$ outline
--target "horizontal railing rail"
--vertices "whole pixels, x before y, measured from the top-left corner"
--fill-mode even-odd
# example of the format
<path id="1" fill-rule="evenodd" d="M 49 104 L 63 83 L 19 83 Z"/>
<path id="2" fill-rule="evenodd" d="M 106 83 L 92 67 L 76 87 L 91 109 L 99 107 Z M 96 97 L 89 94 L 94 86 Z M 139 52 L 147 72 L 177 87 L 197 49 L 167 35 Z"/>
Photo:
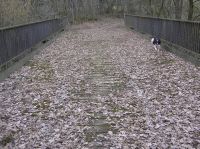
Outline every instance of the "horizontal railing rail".
<path id="1" fill-rule="evenodd" d="M 128 27 L 132 28 L 137 31 L 144 33 L 151 34 L 149 35 L 155 36 L 174 44 L 180 46 L 189 50 L 200 54 L 200 22 L 185 21 L 177 20 L 164 19 L 160 18 L 148 17 L 125 14 L 125 23 Z"/>
<path id="2" fill-rule="evenodd" d="M 66 18 L 56 18 L 58 19 L 46 20 L 44 21 L 27 24 L 5 28 L 0 28 L 0 66 L 1 66 L 18 56 L 27 50 L 33 47 L 40 42 L 44 40 L 50 35 L 54 33 L 63 28 L 66 24 Z"/>

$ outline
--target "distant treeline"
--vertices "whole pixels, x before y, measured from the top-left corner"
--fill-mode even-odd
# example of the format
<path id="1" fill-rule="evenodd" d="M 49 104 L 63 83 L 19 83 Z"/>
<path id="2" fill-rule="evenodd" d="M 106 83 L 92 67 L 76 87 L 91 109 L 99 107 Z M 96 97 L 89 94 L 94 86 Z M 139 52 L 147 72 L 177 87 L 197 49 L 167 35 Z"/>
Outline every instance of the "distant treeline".
<path id="1" fill-rule="evenodd" d="M 128 3 L 127 7 L 128 6 L 127 11 L 130 13 L 134 14 L 150 16 L 166 18 L 174 19 L 191 20 L 200 20 L 200 0 L 124 0 Z"/>
<path id="2" fill-rule="evenodd" d="M 157 17 L 177 19 L 192 20 L 200 20 L 200 0 L 1 0 L 0 5 L 0 27 L 3 27 L 17 25 L 32 22 L 53 18 L 65 16 L 69 17 L 69 22 L 74 23 L 83 21 L 88 20 L 95 20 L 101 15 L 106 15 L 123 16 L 124 12 L 138 15 L 153 16 Z"/>

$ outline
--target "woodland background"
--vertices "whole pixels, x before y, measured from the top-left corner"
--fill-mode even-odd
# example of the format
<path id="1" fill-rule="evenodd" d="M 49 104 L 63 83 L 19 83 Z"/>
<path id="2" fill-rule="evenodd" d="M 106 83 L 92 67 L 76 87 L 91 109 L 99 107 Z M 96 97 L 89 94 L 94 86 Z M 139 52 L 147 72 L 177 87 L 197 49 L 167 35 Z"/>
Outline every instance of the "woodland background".
<path id="1" fill-rule="evenodd" d="M 122 17 L 124 13 L 129 13 L 129 14 L 149 16 L 165 18 L 174 19 L 189 20 L 200 21 L 200 0 L 0 0 L 0 27 L 5 27 L 22 24 L 44 20 L 54 18 L 66 16 L 68 17 L 70 23 L 79 23 L 83 21 L 90 20 L 96 20 L 99 16 L 106 15 L 110 15 L 120 17 Z"/>

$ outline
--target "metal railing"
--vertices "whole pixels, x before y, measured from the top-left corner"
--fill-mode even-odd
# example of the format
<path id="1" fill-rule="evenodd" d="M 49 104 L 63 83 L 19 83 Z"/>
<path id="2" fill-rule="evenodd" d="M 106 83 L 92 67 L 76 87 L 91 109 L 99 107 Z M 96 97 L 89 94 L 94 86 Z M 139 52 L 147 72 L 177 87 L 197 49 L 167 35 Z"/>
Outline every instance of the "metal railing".
<path id="1" fill-rule="evenodd" d="M 149 34 L 153 36 L 156 36 L 169 42 L 187 49 L 200 54 L 200 22 L 185 21 L 175 20 L 157 18 L 149 17 L 137 16 L 125 14 L 125 24 L 129 27 L 134 29 L 135 30 L 140 32 Z"/>
<path id="2" fill-rule="evenodd" d="M 18 56 L 28 49 L 32 48 L 35 45 L 40 42 L 44 40 L 50 35 L 54 33 L 65 26 L 66 22 L 66 18 L 59 19 L 45 20 L 46 21 L 37 22 L 23 25 L 10 27 L 8 28 L 0 28 L 0 66 L 8 62 L 14 58 Z"/>

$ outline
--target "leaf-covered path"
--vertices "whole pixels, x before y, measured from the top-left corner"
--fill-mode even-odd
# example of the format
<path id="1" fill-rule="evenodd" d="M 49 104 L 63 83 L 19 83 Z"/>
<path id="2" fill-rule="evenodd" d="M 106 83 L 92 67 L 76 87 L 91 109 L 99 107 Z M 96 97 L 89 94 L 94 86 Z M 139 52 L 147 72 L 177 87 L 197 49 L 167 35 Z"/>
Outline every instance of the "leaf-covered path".
<path id="1" fill-rule="evenodd" d="M 7 79 L 0 84 L 0 148 L 16 148 L 25 149 L 40 148 L 44 149 L 67 148 L 90 148 L 94 149 L 99 148 L 105 149 L 106 148 L 159 148 L 200 148 L 200 68 L 197 67 L 165 51 L 159 52 L 154 50 L 148 39 L 144 39 L 140 34 L 131 31 L 125 28 L 122 20 L 109 18 L 96 22 L 86 23 L 79 25 L 72 26 L 70 30 L 63 33 L 50 45 L 43 50 L 18 71 L 14 73 Z"/>

